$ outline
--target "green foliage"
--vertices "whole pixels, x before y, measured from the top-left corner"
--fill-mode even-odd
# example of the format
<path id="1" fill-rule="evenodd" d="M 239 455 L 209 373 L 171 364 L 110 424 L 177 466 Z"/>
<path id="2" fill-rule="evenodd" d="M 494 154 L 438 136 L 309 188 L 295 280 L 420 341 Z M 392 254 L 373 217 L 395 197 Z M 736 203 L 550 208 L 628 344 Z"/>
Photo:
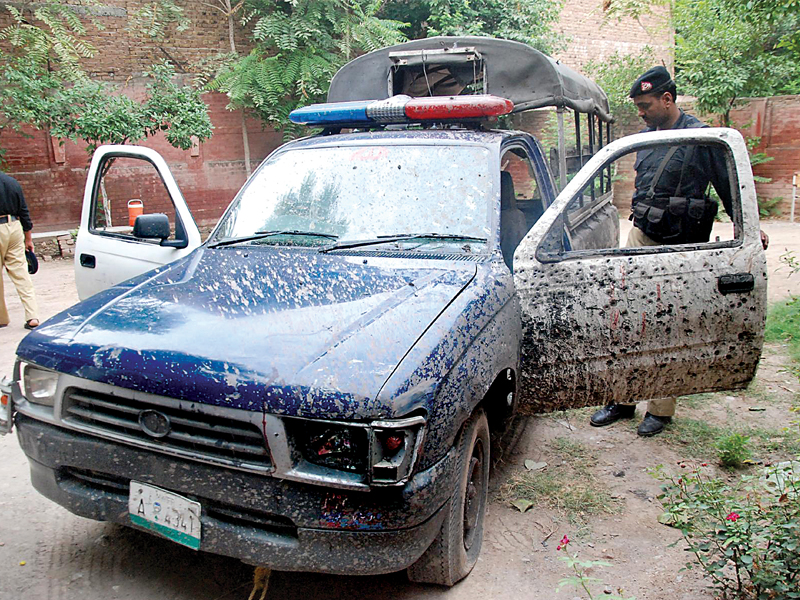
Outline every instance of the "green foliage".
<path id="1" fill-rule="evenodd" d="M 426 20 L 428 24 L 427 35 L 481 35 L 516 40 L 530 45 L 546 53 L 551 54 L 564 48 L 564 37 L 555 31 L 554 27 L 558 22 L 563 3 L 558 0 L 429 0 L 430 13 Z"/>
<path id="2" fill-rule="evenodd" d="M 739 433 L 733 433 L 722 437 L 718 440 L 716 445 L 720 462 L 723 466 L 731 468 L 739 468 L 743 466 L 745 462 L 751 459 L 752 455 L 748 444 L 750 437 Z"/>
<path id="3" fill-rule="evenodd" d="M 800 13 L 800 0 L 725 0 L 727 5 L 740 8 L 743 12 L 744 18 L 751 22 L 765 22 L 782 29 L 776 48 L 784 49 L 796 59 L 800 58 L 800 28 L 791 26 L 792 22 L 797 23 L 797 18 Z"/>
<path id="4" fill-rule="evenodd" d="M 173 80 L 174 70 L 171 64 L 165 62 L 152 68 L 148 75 L 151 80 L 147 87 L 147 98 L 140 103 L 118 93 L 110 84 L 87 80 L 79 82 L 71 87 L 54 92 L 51 97 L 52 108 L 49 126 L 52 136 L 87 141 L 87 151 L 91 153 L 99 144 L 121 144 L 139 141 L 163 131 L 168 142 L 175 147 L 185 150 L 191 147 L 193 135 L 202 141 L 211 137 L 212 125 L 199 91 L 190 87 L 176 84 Z"/>
<path id="5" fill-rule="evenodd" d="M 797 64 L 772 51 L 777 43 L 776 32 L 768 22 L 752 22 L 744 17 L 740 6 L 728 6 L 724 0 L 678 0 L 673 13 L 676 30 L 676 62 L 679 66 L 678 83 L 685 87 L 684 91 L 697 97 L 697 108 L 702 112 L 720 114 L 725 125 L 729 125 L 729 114 L 737 98 L 772 94 L 782 89 L 783 83 L 799 73 Z"/>
<path id="6" fill-rule="evenodd" d="M 560 560 L 564 561 L 573 574 L 560 580 L 557 587 L 558 592 L 564 587 L 571 587 L 585 594 L 589 600 L 602 597 L 611 600 L 635 600 L 635 597 L 625 598 L 617 594 L 609 593 L 604 590 L 601 595 L 595 596 L 592 592 L 592 587 L 602 585 L 606 587 L 601 579 L 589 576 L 588 573 L 598 568 L 611 566 L 607 561 L 599 560 L 582 560 L 568 550 L 568 546 L 571 542 L 566 534 L 560 541 L 556 551 L 562 552 L 564 556 L 559 556 Z"/>
<path id="7" fill-rule="evenodd" d="M 249 108 L 266 123 L 284 130 L 291 135 L 301 130 L 288 121 L 288 114 L 297 107 L 323 101 L 331 78 L 342 65 L 358 54 L 402 41 L 400 30 L 402 23 L 380 19 L 376 15 L 381 3 L 373 0 L 294 0 L 290 1 L 250 0 L 247 21 L 255 21 L 252 29 L 255 46 L 251 52 L 225 67 L 209 86 L 228 94 L 231 108 Z"/>
<path id="8" fill-rule="evenodd" d="M 795 297 L 771 306 L 767 315 L 765 334 L 765 341 L 770 342 L 775 342 L 788 344 L 791 357 L 795 362 L 800 362 L 800 298 Z M 780 258 L 791 269 L 798 269 L 797 261 L 790 252 Z"/>
<path id="9" fill-rule="evenodd" d="M 604 21 L 617 21 L 625 18 L 629 18 L 641 22 L 642 19 L 653 14 L 654 10 L 660 7 L 671 7 L 671 0 L 608 0 L 603 4 L 604 16 Z"/>
<path id="10" fill-rule="evenodd" d="M 91 0 L 78 7 L 48 0 L 23 11 L 11 5 L 6 5 L 14 22 L 0 32 L 0 40 L 7 42 L 0 54 L 0 132 L 6 129 L 20 131 L 23 126 L 46 130 L 55 137 L 87 141 L 87 151 L 92 152 L 98 144 L 135 142 L 163 131 L 168 142 L 178 148 L 189 149 L 193 135 L 202 140 L 210 137 L 212 128 L 206 106 L 197 90 L 173 83 L 174 69 L 169 62 L 153 66 L 148 75 L 151 80 L 147 87 L 147 98 L 141 103 L 121 94 L 118 86 L 91 80 L 81 68 L 80 60 L 93 56 L 95 49 L 81 38 L 87 34 L 84 19 L 91 21 L 88 11 L 97 4 Z M 165 0 L 158 5 L 169 6 L 172 2 Z"/>
<path id="11" fill-rule="evenodd" d="M 155 0 L 145 3 L 129 17 L 128 28 L 132 33 L 160 43 L 171 33 L 181 33 L 189 28 L 190 22 L 183 9 L 172 0 Z"/>
<path id="12" fill-rule="evenodd" d="M 608 96 L 611 111 L 616 120 L 623 123 L 630 123 L 637 119 L 637 109 L 630 99 L 629 94 L 632 83 L 645 71 L 654 65 L 656 61 L 653 49 L 649 46 L 645 46 L 640 54 L 621 54 L 617 51 L 607 59 L 600 61 L 589 61 L 585 67 L 586 73 L 600 85 Z"/>
<path id="13" fill-rule="evenodd" d="M 671 14 L 676 44 L 676 78 L 679 92 L 696 96 L 699 111 L 721 115 L 724 124 L 728 126 L 730 112 L 737 98 L 799 93 L 800 86 L 800 0 L 607 0 L 604 18 L 617 20 L 625 17 L 639 19 L 658 10 Z"/>
<path id="14" fill-rule="evenodd" d="M 5 4 L 5 8 L 11 15 L 13 23 L 0 31 L 0 41 L 5 41 L 12 50 L 8 53 L 0 51 L 0 58 L 4 63 L 22 56 L 27 64 L 47 65 L 48 70 L 60 70 L 65 77 L 73 79 L 86 77 L 80 67 L 80 59 L 92 57 L 97 51 L 92 45 L 80 38 L 86 34 L 86 28 L 76 8 L 56 0 L 46 0 L 36 3 L 29 9 L 23 9 L 11 4 Z M 96 0 L 88 0 L 83 4 L 89 7 L 97 5 Z M 95 27 L 101 28 L 100 23 L 94 23 Z"/>
<path id="15" fill-rule="evenodd" d="M 744 476 L 731 483 L 726 479 L 705 475 L 703 468 L 682 464 L 686 471 L 680 476 L 667 475 L 662 467 L 654 475 L 664 483 L 660 499 L 666 511 L 658 521 L 679 528 L 695 561 L 687 564 L 688 569 L 698 565 L 705 571 L 723 598 L 788 600 L 800 598 L 800 479 L 796 473 L 800 465 L 796 462 L 775 465 L 754 476 Z"/>

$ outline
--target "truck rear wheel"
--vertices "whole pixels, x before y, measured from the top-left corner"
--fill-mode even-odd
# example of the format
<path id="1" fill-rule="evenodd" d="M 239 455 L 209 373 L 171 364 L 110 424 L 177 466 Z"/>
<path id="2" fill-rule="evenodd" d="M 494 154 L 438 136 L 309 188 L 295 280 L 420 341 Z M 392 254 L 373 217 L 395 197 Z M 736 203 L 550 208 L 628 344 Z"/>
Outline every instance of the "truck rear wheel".
<path id="1" fill-rule="evenodd" d="M 490 438 L 488 420 L 483 410 L 479 409 L 466 422 L 456 444 L 458 451 L 456 462 L 457 484 L 455 492 L 444 508 L 446 514 L 441 528 L 436 538 L 420 559 L 408 568 L 408 576 L 411 581 L 451 586 L 469 574 L 475 564 L 480 553 L 482 543 L 485 511 L 487 501 L 490 461 Z"/>

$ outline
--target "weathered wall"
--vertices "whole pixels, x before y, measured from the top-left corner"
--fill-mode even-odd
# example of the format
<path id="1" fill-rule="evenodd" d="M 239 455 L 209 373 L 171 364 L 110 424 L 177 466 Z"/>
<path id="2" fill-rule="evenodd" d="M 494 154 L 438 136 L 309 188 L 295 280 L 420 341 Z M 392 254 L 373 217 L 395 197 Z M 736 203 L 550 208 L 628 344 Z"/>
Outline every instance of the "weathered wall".
<path id="1" fill-rule="evenodd" d="M 175 64 L 178 73 L 188 69 L 189 65 L 223 52 L 230 52 L 230 45 L 227 20 L 222 12 L 212 7 L 219 4 L 218 0 L 206 2 L 177 2 L 184 7 L 186 16 L 190 19 L 191 25 L 186 31 L 176 32 L 174 26 L 167 29 L 168 36 L 165 41 L 156 43 L 145 40 L 129 31 L 129 20 L 145 5 L 153 3 L 146 0 L 102 0 L 97 6 L 81 8 L 89 13 L 92 19 L 84 19 L 88 30 L 85 39 L 98 50 L 95 56 L 83 62 L 85 69 L 95 78 L 114 81 L 125 81 L 130 75 L 139 75 L 155 62 L 168 59 Z M 11 4 L 18 8 L 30 10 L 34 2 L 0 2 L 0 29 L 14 22 L 3 5 Z M 238 52 L 247 51 L 247 36 L 240 27 L 235 27 L 235 41 Z"/>
<path id="2" fill-rule="evenodd" d="M 79 222 L 89 157 L 85 150 L 85 144 L 65 143 L 60 150 L 57 142 L 44 132 L 28 130 L 29 138 L 4 132 L 2 142 L 7 151 L 8 172 L 20 181 L 34 222 L 35 231 L 48 231 L 76 228 Z M 246 179 L 240 113 L 225 110 L 227 98 L 220 94 L 207 94 L 203 97 L 209 106 L 214 129 L 213 137 L 195 150 L 183 151 L 173 148 L 160 135 L 147 140 L 144 144 L 160 152 L 169 165 L 198 223 L 205 224 L 216 220 Z M 253 166 L 282 142 L 281 133 L 263 129 L 258 121 L 248 120 L 249 142 Z M 133 84 L 127 89 L 135 94 L 139 85 Z"/>
<path id="3" fill-rule="evenodd" d="M 567 48 L 556 57 L 577 70 L 591 60 L 600 61 L 618 52 L 622 54 L 640 54 L 647 44 L 653 48 L 657 62 L 663 62 L 667 67 L 672 68 L 674 56 L 674 36 L 661 12 L 641 18 L 641 22 L 631 19 L 625 19 L 603 25 L 603 0 L 570 0 L 564 4 L 559 27 L 569 40 Z"/>
<path id="4" fill-rule="evenodd" d="M 800 96 L 781 96 L 779 97 L 748 99 L 740 102 L 731 114 L 732 121 L 746 137 L 761 137 L 761 142 L 755 149 L 773 157 L 772 161 L 760 164 L 754 167 L 755 174 L 772 179 L 767 183 L 757 183 L 758 195 L 768 198 L 783 198 L 779 205 L 784 217 L 789 216 L 792 196 L 792 175 L 797 174 L 800 181 Z"/>

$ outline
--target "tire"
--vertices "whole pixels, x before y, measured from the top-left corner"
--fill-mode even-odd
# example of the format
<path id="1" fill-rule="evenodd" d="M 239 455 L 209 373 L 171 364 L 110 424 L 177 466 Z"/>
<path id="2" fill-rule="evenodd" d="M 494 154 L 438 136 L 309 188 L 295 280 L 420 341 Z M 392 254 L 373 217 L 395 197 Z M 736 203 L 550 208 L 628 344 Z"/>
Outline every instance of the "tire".
<path id="1" fill-rule="evenodd" d="M 478 409 L 466 422 L 456 442 L 457 449 L 456 468 L 457 486 L 453 495 L 443 508 L 446 513 L 442 526 L 436 538 L 420 559 L 407 569 L 410 581 L 451 586 L 468 575 L 474 566 L 480 553 L 482 543 L 485 511 L 487 502 L 490 461 L 490 437 L 487 417 L 482 409 Z"/>

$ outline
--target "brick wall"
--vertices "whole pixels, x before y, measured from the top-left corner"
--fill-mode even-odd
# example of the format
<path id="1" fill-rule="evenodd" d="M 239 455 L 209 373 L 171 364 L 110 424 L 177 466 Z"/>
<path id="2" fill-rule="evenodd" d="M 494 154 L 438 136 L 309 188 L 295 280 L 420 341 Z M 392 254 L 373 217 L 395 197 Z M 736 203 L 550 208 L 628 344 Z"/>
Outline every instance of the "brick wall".
<path id="1" fill-rule="evenodd" d="M 570 0 L 565 2 L 560 21 L 560 29 L 569 38 L 568 47 L 556 57 L 566 64 L 578 70 L 590 60 L 602 60 L 618 52 L 622 54 L 639 54 L 647 44 L 652 47 L 658 61 L 662 61 L 668 68 L 672 67 L 674 56 L 674 33 L 666 27 L 665 13 L 660 11 L 653 15 L 642 18 L 641 22 L 627 19 L 603 25 L 603 0 Z"/>
<path id="2" fill-rule="evenodd" d="M 184 32 L 176 32 L 173 26 L 167 30 L 168 36 L 164 42 L 156 43 L 145 40 L 129 31 L 129 21 L 149 0 L 106 0 L 95 6 L 84 9 L 91 15 L 91 19 L 84 19 L 87 29 L 85 39 L 97 49 L 96 56 L 83 61 L 84 69 L 97 79 L 123 81 L 130 76 L 140 74 L 156 61 L 168 59 L 175 64 L 178 73 L 188 69 L 189 65 L 223 52 L 230 52 L 230 45 L 227 21 L 223 13 L 209 5 L 219 4 L 219 0 L 210 0 L 206 2 L 181 2 L 192 25 Z M 247 34 L 242 28 L 237 26 L 235 32 L 235 43 L 239 52 L 248 51 Z M 1 1 L 0 6 L 0 29 L 11 24 L 12 19 Z M 19 8 L 30 10 L 32 2 L 8 2 Z"/>
<path id="3" fill-rule="evenodd" d="M 768 198 L 783 198 L 779 205 L 785 218 L 789 216 L 792 196 L 792 176 L 797 173 L 800 184 L 800 96 L 781 96 L 780 97 L 749 99 L 739 102 L 731 114 L 732 121 L 746 137 L 761 137 L 761 144 L 755 149 L 773 157 L 772 161 L 760 164 L 754 167 L 754 174 L 772 179 L 767 183 L 757 183 L 758 195 Z M 800 209 L 796 209 L 796 220 L 800 215 Z"/>
<path id="4" fill-rule="evenodd" d="M 47 231 L 76 228 L 79 222 L 89 157 L 85 150 L 85 145 L 66 142 L 58 153 L 58 142 L 43 132 L 29 129 L 27 137 L 6 132 L 1 139 L 7 151 L 8 172 L 20 181 L 37 231 Z M 214 127 L 214 133 L 210 141 L 200 144 L 198 156 L 192 156 L 192 152 L 175 149 L 167 143 L 161 135 L 146 140 L 143 144 L 158 151 L 168 163 L 196 220 L 201 224 L 214 223 L 246 179 L 241 130 L 241 113 L 226 110 L 227 97 L 214 93 L 204 95 Z M 248 120 L 249 142 L 253 167 L 283 142 L 281 134 L 262 127 L 259 121 Z M 133 83 L 125 90 L 133 95 L 140 93 L 142 84 Z"/>

